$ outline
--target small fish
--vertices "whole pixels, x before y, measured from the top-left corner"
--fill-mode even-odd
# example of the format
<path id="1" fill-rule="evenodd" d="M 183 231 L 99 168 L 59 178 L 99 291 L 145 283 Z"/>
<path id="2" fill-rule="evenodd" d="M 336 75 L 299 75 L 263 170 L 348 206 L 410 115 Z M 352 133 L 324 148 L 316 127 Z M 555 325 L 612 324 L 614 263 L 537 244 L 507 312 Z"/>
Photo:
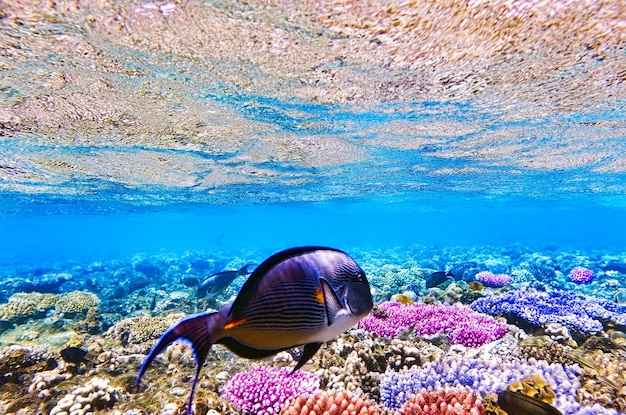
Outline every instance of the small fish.
<path id="1" fill-rule="evenodd" d="M 542 336 L 534 336 L 528 337 L 519 341 L 519 347 L 534 347 L 536 348 L 543 347 L 552 342 L 551 338 L 544 335 Z"/>
<path id="2" fill-rule="evenodd" d="M 252 271 L 248 269 L 254 265 L 252 264 L 247 264 L 238 270 L 230 271 L 225 271 L 211 275 L 204 280 L 197 288 L 197 298 L 203 298 L 207 296 L 210 298 L 214 297 L 225 289 L 239 276 L 244 276 L 249 275 Z"/>
<path id="3" fill-rule="evenodd" d="M 395 300 L 396 301 L 402 304 L 408 305 L 413 304 L 413 300 L 409 297 L 405 295 L 402 294 L 398 294 L 394 296 Z"/>
<path id="4" fill-rule="evenodd" d="M 626 304 L 626 289 L 624 289 L 615 292 L 614 297 L 615 302 L 619 304 Z"/>
<path id="5" fill-rule="evenodd" d="M 88 351 L 78 347 L 66 347 L 60 351 L 61 356 L 65 362 L 70 363 L 77 365 L 80 365 L 80 363 L 86 363 L 89 361 L 84 357 L 87 355 Z"/>
<path id="6" fill-rule="evenodd" d="M 468 285 L 471 291 L 482 291 L 484 287 L 483 283 L 476 281 L 472 281 L 474 282 L 470 282 Z"/>
<path id="7" fill-rule="evenodd" d="M 293 370 L 300 369 L 317 351 L 323 342 L 331 340 L 355 324 L 372 310 L 373 302 L 369 284 L 363 271 L 355 261 L 343 251 L 322 247 L 300 247 L 279 252 L 270 257 L 258 266 L 244 284 L 233 303 L 216 312 L 199 314 L 182 320 L 164 333 L 150 352 L 141 366 L 136 379 L 137 385 L 155 357 L 175 340 L 184 339 L 190 346 L 197 364 L 186 412 L 190 415 L 195 390 L 201 368 L 213 344 L 222 344 L 238 355 L 245 358 L 262 358 L 299 346 L 304 346 L 300 359 Z"/>
<path id="8" fill-rule="evenodd" d="M 438 286 L 442 284 L 448 280 L 453 275 L 448 271 L 437 271 L 429 275 L 426 279 L 425 285 L 427 289 Z"/>
<path id="9" fill-rule="evenodd" d="M 526 395 L 508 390 L 502 390 L 498 395 L 497 405 L 509 415 L 563 415 L 560 411 L 553 406 L 547 403 L 532 397 Z"/>

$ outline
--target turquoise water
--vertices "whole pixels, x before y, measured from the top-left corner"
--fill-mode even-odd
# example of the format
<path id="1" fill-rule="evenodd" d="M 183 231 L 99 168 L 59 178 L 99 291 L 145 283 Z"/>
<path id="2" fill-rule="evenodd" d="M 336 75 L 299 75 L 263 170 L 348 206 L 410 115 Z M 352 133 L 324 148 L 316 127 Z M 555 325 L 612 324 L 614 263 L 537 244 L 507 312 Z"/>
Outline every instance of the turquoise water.
<path id="1" fill-rule="evenodd" d="M 12 267 L 34 267 L 68 261 L 91 262 L 128 258 L 137 253 L 151 254 L 168 253 L 181 255 L 188 251 L 195 251 L 227 253 L 235 257 L 241 252 L 257 250 L 268 255 L 277 250 L 300 245 L 324 245 L 349 248 L 375 249 L 400 248 L 414 244 L 435 247 L 474 246 L 499 248 L 517 244 L 539 249 L 553 247 L 572 251 L 589 249 L 620 253 L 626 242 L 626 223 L 623 209 L 583 203 L 565 207 L 554 202 L 537 205 L 534 200 L 518 198 L 505 202 L 481 197 L 445 200 L 442 193 L 440 200 L 414 202 L 385 202 L 383 198 L 337 200 L 326 202 L 297 202 L 268 205 L 178 205 L 173 207 L 116 209 L 112 212 L 94 212 L 76 213 L 82 204 L 59 206 L 55 204 L 30 206 L 27 214 L 17 212 L 3 215 L 0 221 L 3 237 L 0 243 L 0 264 L 8 270 Z"/>

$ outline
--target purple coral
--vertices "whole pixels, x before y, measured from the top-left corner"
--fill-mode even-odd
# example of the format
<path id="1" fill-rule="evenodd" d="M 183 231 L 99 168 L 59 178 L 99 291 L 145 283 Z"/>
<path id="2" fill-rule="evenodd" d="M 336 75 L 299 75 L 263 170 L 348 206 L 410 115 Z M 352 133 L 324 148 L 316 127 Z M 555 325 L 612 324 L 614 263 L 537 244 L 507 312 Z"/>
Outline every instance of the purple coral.
<path id="1" fill-rule="evenodd" d="M 402 372 L 388 372 L 381 375 L 380 380 L 381 401 L 386 408 L 395 409 L 401 407 L 410 396 L 423 390 L 433 391 L 446 386 L 451 387 L 467 386 L 482 396 L 492 392 L 498 392 L 506 388 L 510 384 L 535 374 L 540 374 L 551 386 L 557 396 L 557 406 L 561 408 L 565 407 L 569 404 L 568 397 L 575 396 L 580 385 L 577 366 L 565 367 L 559 364 L 549 364 L 544 361 L 527 362 L 519 361 L 506 361 L 498 362 L 494 360 L 487 361 L 473 358 L 463 358 L 457 355 L 448 355 L 441 360 L 425 363 L 422 367 L 418 367 Z"/>
<path id="2" fill-rule="evenodd" d="M 315 374 L 299 370 L 291 374 L 291 369 L 268 366 L 259 366 L 249 371 L 237 373 L 221 389 L 222 396 L 244 412 L 249 412 L 259 415 L 271 415 L 278 414 L 290 401 L 299 396 L 313 393 L 319 389 L 320 379 Z"/>
<path id="3" fill-rule="evenodd" d="M 568 327 L 584 333 L 592 334 L 600 332 L 603 328 L 602 322 L 612 321 L 620 325 L 626 325 L 626 305 L 621 305 L 597 298 L 586 296 L 573 291 L 557 290 L 546 292 L 531 290 L 514 290 L 502 294 L 478 299 L 471 304 L 471 308 L 479 312 L 492 315 L 500 315 L 514 319 L 522 319 L 533 325 L 542 326 L 548 323 L 559 323 Z"/>
<path id="4" fill-rule="evenodd" d="M 380 384 L 381 404 L 390 409 L 397 410 L 413 395 L 425 391 L 432 392 L 448 387 L 467 387 L 480 396 L 505 389 L 512 383 L 537 374 L 546 380 L 556 394 L 556 401 L 554 405 L 565 415 L 603 414 L 618 415 L 617 410 L 604 408 L 596 404 L 592 406 L 582 406 L 575 400 L 581 384 L 579 378 L 581 371 L 578 365 L 566 366 L 555 363 L 550 364 L 543 360 L 515 361 L 498 361 L 494 359 L 485 360 L 477 358 L 470 358 L 459 355 L 447 355 L 443 359 L 426 363 L 420 367 L 416 367 L 400 372 L 388 371 L 380 376 Z"/>
<path id="5" fill-rule="evenodd" d="M 572 281 L 578 284 L 586 284 L 591 283 L 594 277 L 594 272 L 590 269 L 580 266 L 578 266 L 573 268 L 570 272 L 570 277 Z"/>
<path id="6" fill-rule="evenodd" d="M 477 281 L 482 283 L 487 286 L 494 287 L 500 287 L 511 284 L 512 279 L 509 275 L 505 274 L 495 274 L 489 271 L 482 271 L 477 273 L 475 277 Z"/>
<path id="7" fill-rule="evenodd" d="M 506 325 L 486 315 L 478 313 L 463 305 L 426 304 L 422 303 L 404 304 L 396 302 L 385 302 L 379 305 L 380 313 L 373 313 L 362 319 L 358 326 L 382 337 L 393 337 L 410 328 L 414 330 L 417 335 L 424 336 L 430 336 L 443 334 L 448 335 L 451 341 L 456 344 L 460 344 L 467 347 L 477 347 L 497 339 L 505 335 L 508 330 Z"/>

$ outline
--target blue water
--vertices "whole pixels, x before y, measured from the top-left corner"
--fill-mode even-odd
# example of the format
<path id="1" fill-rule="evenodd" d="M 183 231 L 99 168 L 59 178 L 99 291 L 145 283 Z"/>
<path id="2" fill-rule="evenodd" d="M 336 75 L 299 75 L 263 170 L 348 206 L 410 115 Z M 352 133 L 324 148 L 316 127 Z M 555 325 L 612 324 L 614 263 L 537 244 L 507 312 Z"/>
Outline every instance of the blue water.
<path id="1" fill-rule="evenodd" d="M 167 253 L 181 255 L 188 251 L 217 252 L 234 256 L 251 250 L 268 255 L 275 251 L 296 245 L 324 245 L 344 248 L 379 249 L 408 247 L 413 244 L 444 248 L 452 246 L 504 247 L 516 244 L 538 249 L 554 247 L 565 250 L 591 249 L 609 252 L 620 251 L 626 244 L 625 210 L 586 203 L 572 206 L 559 206 L 553 203 L 540 205 L 531 200 L 518 199 L 507 203 L 474 198 L 433 201 L 429 204 L 408 202 L 385 203 L 381 198 L 321 202 L 299 202 L 264 205 L 188 205 L 81 214 L 71 213 L 66 205 L 62 212 L 55 212 L 56 206 L 39 206 L 40 212 L 27 214 L 5 214 L 0 219 L 0 264 L 9 268 L 35 267 L 69 261 L 89 262 L 128 258 L 137 253 L 152 254 Z"/>

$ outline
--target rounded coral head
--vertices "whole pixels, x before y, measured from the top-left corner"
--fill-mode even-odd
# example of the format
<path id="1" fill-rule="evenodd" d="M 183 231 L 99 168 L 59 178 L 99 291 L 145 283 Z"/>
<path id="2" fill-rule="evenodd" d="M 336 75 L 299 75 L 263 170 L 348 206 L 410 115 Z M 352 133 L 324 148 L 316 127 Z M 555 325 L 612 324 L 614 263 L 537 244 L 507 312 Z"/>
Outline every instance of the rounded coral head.
<path id="1" fill-rule="evenodd" d="M 595 276 L 593 270 L 580 266 L 578 266 L 573 268 L 570 272 L 570 277 L 572 281 L 578 284 L 587 284 L 591 282 Z"/>

